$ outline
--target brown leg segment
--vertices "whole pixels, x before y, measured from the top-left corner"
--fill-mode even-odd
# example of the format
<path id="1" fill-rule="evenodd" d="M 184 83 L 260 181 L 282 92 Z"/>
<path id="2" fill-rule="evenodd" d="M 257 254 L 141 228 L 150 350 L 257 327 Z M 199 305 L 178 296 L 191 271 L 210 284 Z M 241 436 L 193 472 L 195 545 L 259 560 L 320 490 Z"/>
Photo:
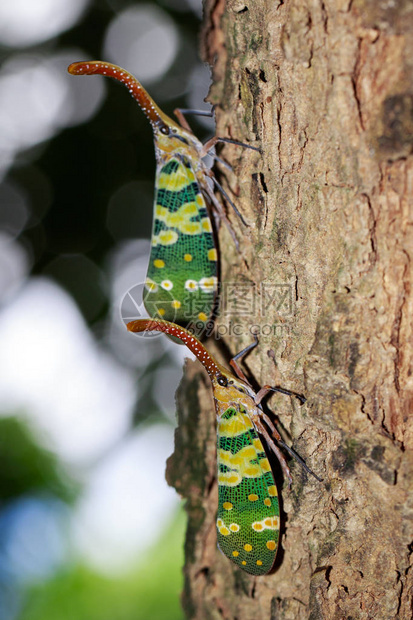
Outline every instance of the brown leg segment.
<path id="1" fill-rule="evenodd" d="M 284 456 L 280 450 L 276 445 L 271 436 L 263 424 L 259 416 L 254 416 L 253 421 L 257 431 L 262 435 L 269 446 L 276 456 L 279 462 L 285 477 L 288 479 L 288 484 L 291 489 L 292 479 L 291 473 L 286 460 Z"/>
<path id="2" fill-rule="evenodd" d="M 255 398 L 255 402 L 257 405 L 261 403 L 262 399 L 270 392 L 278 392 L 290 396 L 294 396 L 300 400 L 301 404 L 304 404 L 306 401 L 305 397 L 297 393 L 284 388 L 277 387 L 266 385 L 260 389 Z"/>
<path id="3" fill-rule="evenodd" d="M 258 345 L 258 338 L 254 333 L 255 341 L 246 347 L 232 358 L 230 361 L 230 364 L 239 378 L 244 381 L 250 386 L 250 384 L 244 373 L 236 361 L 241 358 Z"/>

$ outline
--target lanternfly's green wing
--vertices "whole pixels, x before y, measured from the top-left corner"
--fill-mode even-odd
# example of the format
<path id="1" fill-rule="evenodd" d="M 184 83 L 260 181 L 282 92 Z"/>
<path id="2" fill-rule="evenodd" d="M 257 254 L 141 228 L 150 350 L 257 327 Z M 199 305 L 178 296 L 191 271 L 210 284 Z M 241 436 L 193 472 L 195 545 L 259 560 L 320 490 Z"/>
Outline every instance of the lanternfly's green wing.
<path id="1" fill-rule="evenodd" d="M 264 575 L 273 567 L 278 545 L 280 521 L 277 490 L 271 468 L 260 439 L 246 411 L 229 407 L 218 421 L 217 436 L 217 446 L 219 502 L 216 522 L 218 543 L 223 553 L 242 569 L 253 575 Z"/>
<path id="2" fill-rule="evenodd" d="M 151 252 L 145 288 L 144 304 L 151 317 L 165 319 L 180 324 L 189 324 L 202 325 L 211 317 L 217 285 L 217 253 L 205 201 L 189 158 L 182 156 L 172 158 L 157 171 L 154 221 Z"/>

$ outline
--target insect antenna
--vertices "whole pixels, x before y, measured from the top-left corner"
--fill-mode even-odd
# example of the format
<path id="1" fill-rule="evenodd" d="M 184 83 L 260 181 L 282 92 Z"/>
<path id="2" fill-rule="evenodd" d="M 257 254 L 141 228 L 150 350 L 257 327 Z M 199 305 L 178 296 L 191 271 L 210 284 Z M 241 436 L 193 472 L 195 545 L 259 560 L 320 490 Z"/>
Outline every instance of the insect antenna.
<path id="1" fill-rule="evenodd" d="M 301 405 L 305 404 L 306 399 L 303 395 L 285 388 L 282 388 L 277 386 L 273 386 L 265 385 L 259 391 L 256 395 L 255 400 L 256 404 L 259 404 L 264 397 L 270 392 L 278 392 L 285 395 L 289 396 L 293 396 L 299 400 Z"/>
<path id="2" fill-rule="evenodd" d="M 212 139 L 215 140 L 215 143 L 222 142 L 236 145 L 251 149 L 261 153 L 261 149 L 240 141 L 222 137 L 217 137 Z"/>
<path id="3" fill-rule="evenodd" d="M 209 111 L 205 110 L 188 109 L 184 108 L 178 108 L 174 110 L 174 114 L 176 115 L 180 113 L 184 115 L 186 114 L 190 114 L 200 116 L 209 117 L 213 118 L 213 109 Z"/>
<path id="4" fill-rule="evenodd" d="M 222 186 L 217 180 L 214 175 L 211 178 L 218 189 L 231 206 L 244 225 L 248 227 L 248 225 L 240 212 L 228 195 L 227 193 Z"/>

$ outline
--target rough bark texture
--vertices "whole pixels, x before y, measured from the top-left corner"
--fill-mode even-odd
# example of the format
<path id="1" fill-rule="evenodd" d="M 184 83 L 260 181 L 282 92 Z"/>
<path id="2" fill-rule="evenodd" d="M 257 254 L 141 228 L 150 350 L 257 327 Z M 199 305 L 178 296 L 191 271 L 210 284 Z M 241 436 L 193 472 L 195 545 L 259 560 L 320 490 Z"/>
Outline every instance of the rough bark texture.
<path id="1" fill-rule="evenodd" d="M 222 281 L 246 285 L 239 305 L 231 303 L 216 323 L 226 347 L 217 353 L 222 361 L 250 342 L 249 325 L 256 322 L 263 330 L 259 346 L 247 359 L 250 374 L 257 382 L 283 385 L 308 396 L 306 406 L 279 396 L 270 401 L 295 448 L 324 480 L 320 485 L 293 465 L 293 488 L 282 487 L 284 532 L 274 573 L 256 579 L 236 569 L 216 548 L 214 523 L 216 503 L 214 415 L 209 383 L 197 364 L 190 362 L 178 396 L 179 426 L 175 453 L 168 464 L 168 478 L 187 500 L 189 523 L 186 545 L 184 607 L 188 618 L 207 619 L 412 619 L 413 462 L 412 289 L 413 225 L 413 4 L 407 1 L 351 0 L 207 0 L 203 41 L 204 58 L 213 65 L 214 84 L 209 98 L 217 105 L 217 133 L 259 145 L 263 154 L 226 145 L 222 155 L 234 166 L 233 174 L 221 167 L 221 179 L 248 223 L 247 228 L 229 212 L 242 251 L 237 253 L 225 227 L 220 230 Z M 255 284 L 253 316 L 240 305 Z M 270 304 L 267 291 L 279 293 Z"/>

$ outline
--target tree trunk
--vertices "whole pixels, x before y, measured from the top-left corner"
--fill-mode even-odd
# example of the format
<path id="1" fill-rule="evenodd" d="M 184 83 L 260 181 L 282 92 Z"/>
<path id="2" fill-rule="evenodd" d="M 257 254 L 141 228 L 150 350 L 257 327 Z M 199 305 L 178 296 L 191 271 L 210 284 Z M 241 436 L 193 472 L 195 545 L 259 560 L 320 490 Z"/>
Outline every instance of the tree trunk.
<path id="1" fill-rule="evenodd" d="M 241 572 L 216 549 L 215 523 L 216 501 L 214 412 L 209 381 L 197 362 L 189 363 L 178 396 L 179 425 L 175 452 L 168 464 L 168 479 L 186 499 L 189 518 L 186 549 L 184 608 L 188 618 L 205 619 L 412 619 L 413 463 L 413 404 L 412 347 L 413 295 L 412 291 L 413 219 L 413 8 L 411 2 L 379 2 L 375 0 L 275 1 L 207 0 L 203 44 L 204 59 L 213 64 L 214 83 L 209 98 L 216 106 L 217 133 L 261 147 L 261 153 L 227 144 L 221 154 L 233 167 L 233 173 L 220 166 L 218 175 L 248 224 L 246 228 L 233 212 L 228 212 L 241 248 L 238 253 L 224 225 L 220 231 L 222 281 L 221 310 L 216 329 L 221 339 L 206 344 L 224 362 L 252 341 L 250 325 L 261 329 L 259 346 L 247 358 L 249 373 L 258 384 L 277 384 L 307 395 L 306 405 L 275 395 L 270 401 L 290 442 L 324 482 L 319 483 L 293 464 L 293 488 L 281 487 L 283 530 L 274 572 L 258 579 Z"/>

